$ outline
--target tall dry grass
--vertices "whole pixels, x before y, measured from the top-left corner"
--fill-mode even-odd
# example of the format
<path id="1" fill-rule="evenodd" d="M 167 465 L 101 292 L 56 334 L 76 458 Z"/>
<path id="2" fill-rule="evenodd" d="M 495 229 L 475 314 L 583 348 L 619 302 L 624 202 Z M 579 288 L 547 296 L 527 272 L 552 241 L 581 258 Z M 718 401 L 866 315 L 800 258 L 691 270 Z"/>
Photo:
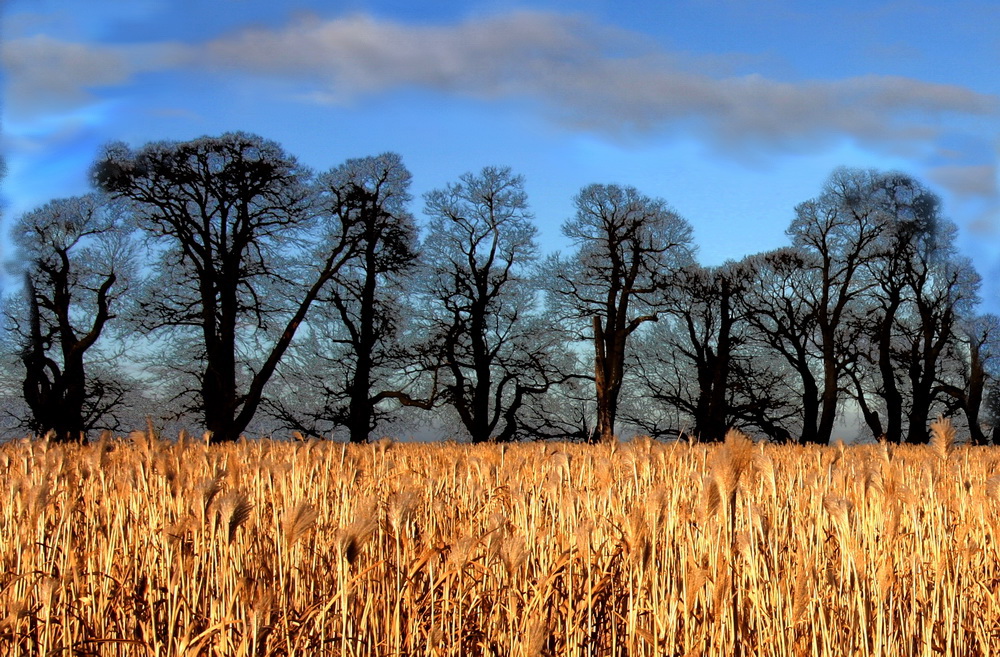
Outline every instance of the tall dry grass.
<path id="1" fill-rule="evenodd" d="M 165 442 L 143 434 L 81 447 L 26 440 L 0 446 L 0 472 L 8 485 L 0 507 L 0 655 L 662 655 L 1000 655 L 1000 451 L 954 445 L 954 436 L 939 426 L 932 446 L 807 447 L 754 445 L 735 433 L 720 447 L 638 440 L 618 445 L 533 444 L 490 446 L 251 441 L 213 447 L 187 439 Z"/>

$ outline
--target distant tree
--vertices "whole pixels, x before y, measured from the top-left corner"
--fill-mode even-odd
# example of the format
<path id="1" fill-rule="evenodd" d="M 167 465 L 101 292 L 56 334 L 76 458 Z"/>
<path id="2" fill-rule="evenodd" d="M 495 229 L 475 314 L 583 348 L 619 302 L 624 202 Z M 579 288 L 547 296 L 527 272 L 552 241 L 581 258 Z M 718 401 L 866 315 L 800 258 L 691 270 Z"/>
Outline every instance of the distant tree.
<path id="1" fill-rule="evenodd" d="M 754 341 L 754 333 L 745 315 L 748 309 L 741 301 L 750 291 L 756 273 L 744 262 L 730 262 L 718 267 L 689 266 L 679 272 L 667 294 L 670 302 L 661 319 L 647 334 L 641 335 L 629 366 L 641 382 L 645 403 L 638 404 L 640 412 L 628 417 L 629 421 L 651 434 L 658 432 L 658 428 L 649 424 L 651 401 L 679 410 L 686 419 L 682 424 L 675 420 L 669 428 L 674 435 L 680 428 L 704 441 L 721 441 L 729 428 L 757 429 L 778 440 L 787 440 L 789 435 L 782 425 L 798 413 L 798 407 L 782 379 L 788 374 L 766 357 L 766 350 Z"/>
<path id="2" fill-rule="evenodd" d="M 196 360 L 177 363 L 175 368 L 195 378 L 193 409 L 201 413 L 214 441 L 236 440 L 256 415 L 265 388 L 314 302 L 353 253 L 358 226 L 322 214 L 316 205 L 311 173 L 273 142 L 245 133 L 229 133 L 185 142 L 154 142 L 134 151 L 124 144 L 111 144 L 94 166 L 94 181 L 110 195 L 130 201 L 135 220 L 155 247 L 152 280 L 141 306 L 140 326 L 146 330 L 167 330 L 193 347 Z"/>
<path id="3" fill-rule="evenodd" d="M 576 215 L 563 224 L 563 232 L 575 245 L 576 251 L 568 257 L 553 257 L 546 266 L 550 276 L 550 298 L 554 312 L 568 321 L 581 323 L 577 336 L 589 339 L 594 346 L 594 374 L 597 417 L 592 440 L 611 441 L 615 435 L 615 424 L 624 381 L 627 347 L 630 337 L 645 323 L 657 320 L 665 305 L 665 292 L 679 269 L 692 263 L 692 233 L 690 225 L 668 207 L 665 201 L 644 196 L 636 188 L 613 185 L 590 185 L 575 197 Z M 589 325 L 593 331 L 588 333 L 582 325 Z"/>
<path id="4" fill-rule="evenodd" d="M 823 375 L 817 353 L 816 338 L 818 318 L 813 306 L 814 292 L 820 284 L 821 276 L 816 255 L 797 247 L 786 247 L 776 250 L 751 256 L 746 259 L 746 266 L 755 273 L 747 290 L 738 300 L 742 313 L 749 325 L 756 348 L 786 363 L 794 383 L 784 382 L 797 396 L 798 416 L 792 424 L 784 425 L 783 429 L 803 443 L 819 441 L 817 433 L 822 404 L 821 394 Z M 764 384 L 752 380 L 745 383 L 747 388 Z"/>
<path id="5" fill-rule="evenodd" d="M 902 439 L 907 420 L 908 385 L 905 377 L 900 375 L 912 366 L 900 352 L 901 331 L 913 321 L 915 294 L 913 275 L 933 262 L 948 259 L 951 249 L 948 224 L 939 215 L 939 200 L 916 180 L 904 174 L 869 171 L 857 174 L 861 183 L 854 190 L 856 207 L 860 207 L 870 219 L 869 233 L 874 236 L 874 247 L 863 264 L 863 278 L 870 283 L 865 292 L 858 297 L 852 310 L 845 314 L 850 325 L 848 343 L 854 346 L 851 364 L 845 371 L 852 382 L 855 399 L 874 437 L 897 442 Z M 926 418 L 917 423 L 924 426 Z"/>
<path id="6" fill-rule="evenodd" d="M 267 402 L 273 414 L 293 427 L 317 436 L 336 426 L 347 426 L 351 442 L 363 442 L 387 416 L 379 407 L 387 399 L 410 401 L 389 380 L 396 368 L 404 365 L 399 343 L 405 281 L 417 263 L 417 230 L 407 207 L 410 197 L 408 192 L 411 176 L 396 153 L 388 153 L 375 157 L 353 159 L 319 177 L 320 206 L 342 225 L 354 226 L 352 254 L 341 267 L 328 289 L 323 292 L 304 340 L 294 354 L 298 366 L 285 367 L 281 375 L 288 384 L 281 389 L 289 394 L 271 396 Z M 311 395 L 319 398 L 312 405 L 307 401 Z"/>
<path id="7" fill-rule="evenodd" d="M 524 436 L 523 411 L 531 398 L 542 394 L 565 377 L 554 367 L 561 344 L 556 333 L 546 325 L 546 318 L 538 313 L 536 283 L 531 273 L 538 256 L 535 228 L 521 177 L 504 168 L 485 167 L 479 174 L 465 173 L 458 182 L 425 195 L 425 213 L 431 218 L 422 247 L 423 267 L 420 284 L 424 300 L 426 353 L 435 365 L 438 389 L 437 399 L 456 413 L 465 431 L 475 443 L 488 440 L 507 441 Z"/>
<path id="8" fill-rule="evenodd" d="M 946 357 L 948 368 L 943 374 L 940 386 L 942 391 L 953 399 L 965 415 L 972 444 L 981 445 L 988 444 L 989 438 L 983 430 L 983 423 L 993 423 L 990 411 L 990 390 L 1000 379 L 1000 316 L 988 314 L 966 319 L 957 332 L 957 337 Z"/>
<path id="9" fill-rule="evenodd" d="M 924 266 L 916 266 L 908 277 L 908 293 L 912 297 L 911 310 L 898 322 L 897 351 L 898 368 L 906 387 L 908 402 L 906 441 L 912 443 L 926 443 L 929 437 L 927 428 L 929 420 L 939 412 L 934 404 L 946 405 L 947 401 L 939 384 L 946 364 L 945 359 L 949 346 L 957 339 L 963 318 L 971 316 L 972 308 L 978 301 L 979 276 L 966 258 L 950 258 L 941 262 L 926 262 Z"/>
<path id="10" fill-rule="evenodd" d="M 641 336 L 632 367 L 642 381 L 651 398 L 682 410 L 694 423 L 687 430 L 705 442 L 721 440 L 729 427 L 734 426 L 729 387 L 735 352 L 739 345 L 737 306 L 733 298 L 740 293 L 741 286 L 738 273 L 732 264 L 717 269 L 691 265 L 678 272 L 670 289 L 665 292 L 671 301 L 657 325 L 648 336 Z M 641 416 L 632 420 L 641 424 Z"/>
<path id="11" fill-rule="evenodd" d="M 114 320 L 134 274 L 134 248 L 120 208 L 94 194 L 55 201 L 22 216 L 13 228 L 16 268 L 23 277 L 22 297 L 5 303 L 6 322 L 19 351 L 23 397 L 31 416 L 26 419 L 27 428 L 39 435 L 51 432 L 57 441 L 85 440 L 88 432 L 96 428 L 118 428 L 116 415 L 128 390 L 123 377 L 100 371 L 99 343 Z"/>
<path id="12" fill-rule="evenodd" d="M 840 168 L 833 172 L 819 196 L 796 206 L 796 217 L 787 231 L 795 247 L 814 256 L 804 264 L 811 268 L 812 285 L 796 291 L 808 308 L 807 314 L 815 323 L 811 337 L 815 349 L 813 356 L 818 364 L 818 381 L 819 409 L 815 424 L 809 419 L 804 425 L 803 442 L 829 443 L 836 416 L 846 390 L 845 373 L 853 356 L 847 337 L 851 331 L 851 317 L 861 300 L 876 285 L 869 273 L 868 265 L 887 256 L 888 242 L 883 238 L 894 217 L 890 177 L 877 171 Z"/>

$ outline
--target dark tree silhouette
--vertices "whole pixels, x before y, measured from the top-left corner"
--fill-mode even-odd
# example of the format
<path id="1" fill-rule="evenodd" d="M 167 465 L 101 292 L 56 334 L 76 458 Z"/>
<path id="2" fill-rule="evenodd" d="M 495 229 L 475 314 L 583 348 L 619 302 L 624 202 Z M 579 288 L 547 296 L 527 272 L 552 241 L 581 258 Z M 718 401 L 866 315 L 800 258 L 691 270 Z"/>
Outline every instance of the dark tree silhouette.
<path id="1" fill-rule="evenodd" d="M 427 352 L 434 361 L 438 377 L 439 401 L 452 408 L 474 443 L 490 440 L 507 441 L 524 435 L 520 412 L 531 397 L 544 393 L 557 382 L 566 378 L 556 370 L 554 357 L 561 344 L 536 311 L 536 285 L 529 272 L 537 257 L 536 232 L 521 179 L 508 169 L 487 167 L 478 174 L 464 174 L 459 182 L 425 195 L 426 213 L 431 219 L 423 246 L 425 326 L 429 338 Z"/>
<path id="2" fill-rule="evenodd" d="M 734 353 L 739 344 L 736 325 L 739 319 L 735 297 L 746 292 L 742 272 L 733 266 L 709 270 L 697 268 L 687 268 L 677 277 L 674 292 L 682 292 L 672 305 L 671 312 L 683 326 L 689 339 L 684 349 L 694 365 L 698 394 L 692 409 L 694 421 L 693 431 L 701 440 L 718 441 L 723 439 L 728 429 L 735 424 L 729 388 L 734 364 Z"/>
<path id="3" fill-rule="evenodd" d="M 982 427 L 982 423 L 989 411 L 989 388 L 997 382 L 1000 366 L 1000 318 L 992 313 L 965 320 L 957 332 L 957 338 L 946 357 L 948 363 L 940 387 L 944 393 L 951 396 L 965 415 L 972 444 L 979 445 L 988 444 L 989 440 Z"/>
<path id="4" fill-rule="evenodd" d="M 378 156 L 350 160 L 319 177 L 320 205 L 342 225 L 354 226 L 350 236 L 354 244 L 352 257 L 346 260 L 328 290 L 323 293 L 310 325 L 310 339 L 295 353 L 296 364 L 281 374 L 287 385 L 267 400 L 270 412 L 280 420 L 311 435 L 320 435 L 334 426 L 347 426 L 351 442 L 365 442 L 388 413 L 379 409 L 382 402 L 390 398 L 408 404 L 420 404 L 389 385 L 393 370 L 407 365 L 399 341 L 405 279 L 417 263 L 416 227 L 406 207 L 411 198 L 408 192 L 411 176 L 396 153 L 388 153 Z"/>
<path id="5" fill-rule="evenodd" d="M 667 293 L 669 302 L 661 320 L 639 339 L 629 365 L 642 385 L 642 401 L 627 419 L 643 430 L 662 435 L 662 429 L 649 424 L 650 408 L 659 403 L 676 409 L 683 414 L 668 426 L 674 437 L 681 428 L 703 441 L 720 441 L 731 427 L 760 430 L 775 439 L 786 441 L 789 435 L 783 424 L 798 414 L 798 406 L 786 382 L 787 372 L 754 338 L 754 333 L 745 316 L 747 310 L 742 301 L 751 289 L 756 273 L 744 262 L 729 262 L 719 267 L 689 266 L 679 272 Z"/>
<path id="6" fill-rule="evenodd" d="M 563 232 L 576 246 L 577 251 L 566 259 L 555 257 L 547 265 L 551 278 L 551 297 L 555 313 L 571 321 L 583 321 L 593 327 L 589 338 L 594 346 L 594 374 L 597 417 L 592 440 L 611 441 L 615 435 L 615 424 L 625 371 L 626 349 L 630 336 L 646 322 L 656 321 L 665 304 L 664 292 L 678 269 L 692 263 L 692 228 L 662 200 L 646 197 L 633 188 L 614 185 L 590 185 L 575 197 L 576 215 L 564 223 Z"/>
<path id="7" fill-rule="evenodd" d="M 55 201 L 22 216 L 14 228 L 13 237 L 24 280 L 23 302 L 6 305 L 7 320 L 21 349 L 20 360 L 23 367 L 22 392 L 31 414 L 26 426 L 39 436 L 51 431 L 55 441 L 85 440 L 87 432 L 97 427 L 112 427 L 116 421 L 110 415 L 126 393 L 120 379 L 94 377 L 88 364 L 89 355 L 107 330 L 131 278 L 133 249 L 119 210 L 94 194 Z"/>
<path id="8" fill-rule="evenodd" d="M 908 424 L 905 440 L 911 443 L 923 443 L 929 441 L 928 422 L 935 413 L 934 404 L 943 402 L 940 384 L 946 351 L 955 340 L 963 317 L 971 316 L 971 306 L 977 299 L 976 294 L 980 279 L 966 259 L 954 258 L 939 263 L 935 266 L 917 266 L 908 276 L 908 291 L 912 298 L 912 315 L 900 324 L 898 355 L 898 365 L 909 394 Z"/>
<path id="9" fill-rule="evenodd" d="M 353 252 L 353 226 L 321 215 L 315 201 L 310 172 L 273 142 L 245 133 L 229 133 L 185 142 L 155 142 L 134 151 L 123 144 L 110 145 L 94 167 L 94 181 L 111 195 L 130 201 L 137 225 L 157 244 L 156 275 L 142 305 L 145 330 L 173 329 L 198 343 L 203 364 L 198 374 L 196 407 L 215 441 L 236 440 L 255 416 L 265 388 L 313 303 Z"/>
<path id="10" fill-rule="evenodd" d="M 798 421 L 792 433 L 800 442 L 815 442 L 821 409 L 822 372 L 817 372 L 815 344 L 818 318 L 812 304 L 813 292 L 820 283 L 818 260 L 813 254 L 791 246 L 781 249 L 748 257 L 745 263 L 755 274 L 747 291 L 739 300 L 743 314 L 752 329 L 752 339 L 760 349 L 769 351 L 788 365 L 796 381 L 793 387 L 798 397 Z M 748 385 L 752 386 L 757 384 L 751 380 Z"/>
<path id="11" fill-rule="evenodd" d="M 912 322 L 912 274 L 928 264 L 928 258 L 937 260 L 950 249 L 945 223 L 938 215 L 939 200 L 916 180 L 903 174 L 870 171 L 856 174 L 861 182 L 855 191 L 858 197 L 856 201 L 872 219 L 869 230 L 875 237 L 876 245 L 864 264 L 864 277 L 872 283 L 858 299 L 849 324 L 853 324 L 850 340 L 855 356 L 846 372 L 854 386 L 854 397 L 874 437 L 897 442 L 901 440 L 906 417 L 907 389 L 900 368 L 907 369 L 910 363 L 900 362 L 899 337 L 901 327 Z"/>

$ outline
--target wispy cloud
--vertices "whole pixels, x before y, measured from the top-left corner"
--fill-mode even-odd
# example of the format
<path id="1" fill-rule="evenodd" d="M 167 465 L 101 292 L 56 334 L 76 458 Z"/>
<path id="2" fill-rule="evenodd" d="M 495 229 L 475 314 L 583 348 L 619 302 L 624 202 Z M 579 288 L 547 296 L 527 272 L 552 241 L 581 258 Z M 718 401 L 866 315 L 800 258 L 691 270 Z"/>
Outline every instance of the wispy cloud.
<path id="1" fill-rule="evenodd" d="M 136 74 L 144 72 L 171 69 L 185 62 L 193 53 L 181 45 L 163 43 L 111 46 L 61 40 L 44 35 L 6 40 L 0 47 L 0 61 L 5 71 L 7 85 L 6 98 L 14 114 L 35 114 L 41 112 L 66 110 L 93 101 L 93 90 L 125 85 L 131 82 Z"/>
<path id="2" fill-rule="evenodd" d="M 82 102 L 94 88 L 124 85 L 143 71 L 197 68 L 222 74 L 233 72 L 259 79 L 271 77 L 300 85 L 294 98 L 316 102 L 346 102 L 403 88 L 422 88 L 462 97 L 529 100 L 562 124 L 617 136 L 676 131 L 697 134 L 718 148 L 731 153 L 802 150 L 845 138 L 867 146 L 924 152 L 934 149 L 941 124 L 986 120 L 994 134 L 1000 119 L 1000 98 L 956 85 L 932 83 L 910 78 L 874 75 L 830 80 L 784 81 L 757 75 L 719 77 L 692 63 L 691 56 L 668 52 L 644 36 L 599 24 L 578 15 L 522 11 L 435 25 L 402 23 L 359 14 L 332 19 L 305 16 L 277 28 L 252 27 L 194 45 L 160 43 L 126 46 L 71 44 L 40 36 L 4 43 L 2 58 L 10 79 L 10 98 L 15 106 Z"/>
<path id="3" fill-rule="evenodd" d="M 795 148 L 840 136 L 883 145 L 934 138 L 933 123 L 945 115 L 1000 117 L 1000 98 L 962 87 L 891 76 L 870 76 L 791 83 L 756 75 L 718 78 L 677 65 L 681 58 L 657 48 L 642 37 L 564 14 L 518 12 L 448 25 L 410 25 L 359 15 L 330 20 L 303 19 L 278 29 L 252 28 L 205 44 L 203 61 L 209 66 L 298 79 L 315 86 L 311 97 L 340 101 L 403 87 L 421 87 L 477 98 L 526 98 L 540 101 L 559 121 L 611 133 L 642 132 L 678 128 L 697 130 L 724 148 L 753 147 Z"/>
<path id="4" fill-rule="evenodd" d="M 997 196 L 1000 191 L 1000 172 L 996 164 L 985 164 L 964 166 L 960 165 L 935 167 L 929 170 L 928 174 L 931 180 L 937 184 L 948 189 L 959 199 L 984 196 Z"/>

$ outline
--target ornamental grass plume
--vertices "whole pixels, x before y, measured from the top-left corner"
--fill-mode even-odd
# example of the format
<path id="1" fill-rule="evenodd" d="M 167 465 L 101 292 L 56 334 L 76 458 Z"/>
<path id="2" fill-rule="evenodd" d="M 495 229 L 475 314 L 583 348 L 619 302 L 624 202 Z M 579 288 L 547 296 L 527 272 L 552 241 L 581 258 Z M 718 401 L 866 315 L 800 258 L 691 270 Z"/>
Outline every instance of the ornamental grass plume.
<path id="1" fill-rule="evenodd" d="M 931 439 L 930 442 L 932 449 L 939 459 L 943 460 L 947 460 L 955 441 L 956 432 L 949 418 L 939 417 L 930 424 Z"/>
<path id="2" fill-rule="evenodd" d="M 288 509 L 282 517 L 282 532 L 286 549 L 290 547 L 307 533 L 314 528 L 318 517 L 318 512 L 315 506 L 303 500 Z"/>
<path id="3" fill-rule="evenodd" d="M 722 488 L 728 496 L 734 497 L 741 479 L 753 461 L 753 449 L 754 445 L 750 438 L 738 430 L 730 429 L 727 433 L 723 444 L 718 453 L 715 468 L 717 476 Z"/>

